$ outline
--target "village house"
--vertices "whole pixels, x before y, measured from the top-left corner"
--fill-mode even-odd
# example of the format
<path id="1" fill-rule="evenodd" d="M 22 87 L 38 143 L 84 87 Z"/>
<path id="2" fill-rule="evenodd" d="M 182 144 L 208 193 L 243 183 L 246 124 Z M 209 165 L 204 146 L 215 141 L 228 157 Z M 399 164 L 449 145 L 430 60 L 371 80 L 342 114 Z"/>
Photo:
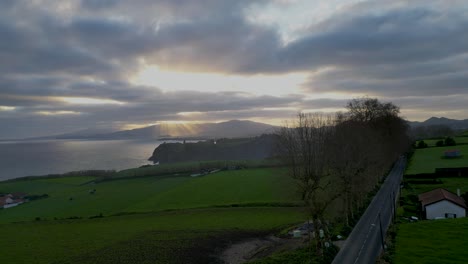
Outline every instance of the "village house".
<path id="1" fill-rule="evenodd" d="M 428 192 L 423 193 L 419 195 L 419 200 L 422 206 L 422 210 L 426 219 L 458 218 L 466 217 L 466 204 L 463 198 L 458 195 L 441 188 L 437 188 Z"/>
<path id="2" fill-rule="evenodd" d="M 4 208 L 5 209 L 9 208 L 14 207 L 23 203 L 27 201 L 25 198 L 26 194 L 24 193 L 10 193 L 12 194 L 7 194 L 1 197 L 0 198 L 0 208 Z"/>

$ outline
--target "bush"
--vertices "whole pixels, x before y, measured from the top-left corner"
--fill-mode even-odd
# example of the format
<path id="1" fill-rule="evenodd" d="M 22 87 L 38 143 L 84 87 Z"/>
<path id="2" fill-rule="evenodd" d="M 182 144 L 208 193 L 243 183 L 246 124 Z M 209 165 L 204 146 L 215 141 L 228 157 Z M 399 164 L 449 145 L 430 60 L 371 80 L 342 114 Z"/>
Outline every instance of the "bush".
<path id="1" fill-rule="evenodd" d="M 422 140 L 418 142 L 417 147 L 419 149 L 426 148 L 428 147 L 427 143 L 426 143 Z"/>
<path id="2" fill-rule="evenodd" d="M 445 145 L 444 141 L 442 140 L 440 140 L 436 142 L 436 146 L 439 147 L 441 147 Z"/>
<path id="3" fill-rule="evenodd" d="M 455 140 L 451 137 L 447 137 L 445 140 L 445 142 L 444 142 L 446 146 L 456 146 L 456 144 Z"/>
<path id="4" fill-rule="evenodd" d="M 36 200 L 47 198 L 50 196 L 47 194 L 43 194 L 41 195 L 31 195 L 25 196 L 25 198 L 31 201 Z"/>

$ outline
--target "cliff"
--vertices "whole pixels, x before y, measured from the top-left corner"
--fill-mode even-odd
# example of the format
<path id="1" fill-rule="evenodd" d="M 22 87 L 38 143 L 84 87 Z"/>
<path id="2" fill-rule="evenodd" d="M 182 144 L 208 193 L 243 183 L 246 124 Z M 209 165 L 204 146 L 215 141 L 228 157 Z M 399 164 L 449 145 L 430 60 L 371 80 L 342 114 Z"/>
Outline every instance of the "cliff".
<path id="1" fill-rule="evenodd" d="M 276 136 L 271 134 L 252 138 L 223 139 L 215 140 L 202 141 L 195 143 L 164 143 L 160 145 L 154 150 L 153 155 L 148 159 L 155 163 L 159 162 L 161 164 L 167 163 L 197 161 L 218 160 L 258 160 L 267 158 L 272 156 L 276 143 Z"/>

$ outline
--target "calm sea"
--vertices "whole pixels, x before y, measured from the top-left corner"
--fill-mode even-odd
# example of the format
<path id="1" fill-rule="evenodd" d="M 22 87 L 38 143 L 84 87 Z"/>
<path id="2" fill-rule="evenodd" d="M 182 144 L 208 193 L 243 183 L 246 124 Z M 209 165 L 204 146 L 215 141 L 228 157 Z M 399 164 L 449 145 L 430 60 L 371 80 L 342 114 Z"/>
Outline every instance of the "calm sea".
<path id="1" fill-rule="evenodd" d="M 158 141 L 141 141 L 119 140 L 93 141 L 67 141 L 55 140 L 53 141 L 34 141 L 0 142 L 0 180 L 3 180 L 25 176 L 32 176 L 67 172 L 72 171 L 94 169 L 110 169 L 119 170 L 136 167 L 150 163 L 147 159 L 150 157 L 154 149 L 162 142 Z"/>

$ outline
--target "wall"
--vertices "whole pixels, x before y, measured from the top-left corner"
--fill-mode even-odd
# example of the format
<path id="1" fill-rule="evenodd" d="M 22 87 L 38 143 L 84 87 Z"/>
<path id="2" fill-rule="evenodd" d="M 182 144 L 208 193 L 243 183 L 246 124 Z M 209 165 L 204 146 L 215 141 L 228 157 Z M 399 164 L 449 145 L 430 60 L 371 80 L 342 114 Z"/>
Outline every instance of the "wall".
<path id="1" fill-rule="evenodd" d="M 437 217 L 445 217 L 446 212 L 447 213 L 456 214 L 457 219 L 458 218 L 465 217 L 466 215 L 466 210 L 463 208 L 453 203 L 446 200 L 445 200 L 426 206 L 426 218 L 429 219 L 434 219 Z"/>

